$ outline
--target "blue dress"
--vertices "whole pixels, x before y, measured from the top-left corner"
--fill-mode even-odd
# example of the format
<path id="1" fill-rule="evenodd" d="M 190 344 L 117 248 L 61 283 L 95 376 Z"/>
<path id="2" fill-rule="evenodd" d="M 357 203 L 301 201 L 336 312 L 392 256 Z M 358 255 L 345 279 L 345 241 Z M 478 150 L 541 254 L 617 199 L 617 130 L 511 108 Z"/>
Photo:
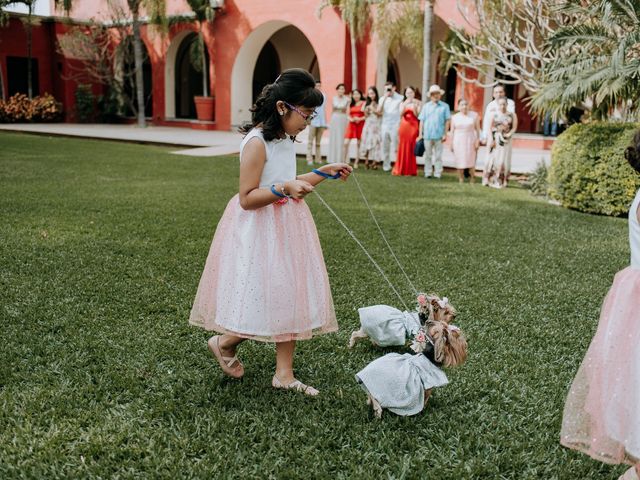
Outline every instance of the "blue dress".
<path id="1" fill-rule="evenodd" d="M 408 338 L 416 333 L 421 325 L 417 312 L 403 312 L 393 307 L 386 305 L 376 305 L 358 309 L 362 329 L 367 335 L 376 345 L 384 347 L 389 346 L 398 346 L 405 345 Z"/>
<path id="2" fill-rule="evenodd" d="M 430 389 L 448 384 L 448 379 L 444 372 L 436 366 L 423 354 L 406 354 L 390 353 L 373 361 L 356 374 L 356 379 L 363 389 L 378 401 L 382 408 L 386 408 L 397 415 L 406 416 L 415 415 L 424 409 L 424 391 Z"/>

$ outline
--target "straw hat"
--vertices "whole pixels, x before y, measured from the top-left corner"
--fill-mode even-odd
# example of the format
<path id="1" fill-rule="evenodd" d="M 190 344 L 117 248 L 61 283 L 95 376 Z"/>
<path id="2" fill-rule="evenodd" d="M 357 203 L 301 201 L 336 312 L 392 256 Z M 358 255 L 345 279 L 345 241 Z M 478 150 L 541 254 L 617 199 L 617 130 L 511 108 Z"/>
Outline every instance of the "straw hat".
<path id="1" fill-rule="evenodd" d="M 430 95 L 436 93 L 442 95 L 445 93 L 444 90 L 441 89 L 439 85 L 435 84 L 433 85 L 431 85 L 428 91 L 429 96 Z"/>

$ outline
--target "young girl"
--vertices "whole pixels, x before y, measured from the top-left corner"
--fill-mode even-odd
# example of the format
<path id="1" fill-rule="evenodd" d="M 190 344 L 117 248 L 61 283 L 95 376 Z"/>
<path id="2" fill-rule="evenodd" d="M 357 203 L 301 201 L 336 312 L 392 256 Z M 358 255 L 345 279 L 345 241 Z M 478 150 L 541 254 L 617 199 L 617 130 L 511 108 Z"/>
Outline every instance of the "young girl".
<path id="1" fill-rule="evenodd" d="M 315 334 L 333 332 L 338 328 L 322 252 L 313 219 L 303 199 L 319 183 L 329 177 L 347 179 L 352 167 L 340 163 L 325 165 L 310 173 L 296 176 L 295 136 L 302 132 L 312 119 L 314 110 L 323 102 L 322 93 L 315 88 L 314 78 L 303 69 L 290 69 L 282 73 L 274 83 L 265 87 L 252 109 L 252 122 L 241 129 L 246 135 L 240 146 L 240 171 L 239 194 L 232 198 L 219 222 L 201 279 L 189 320 L 191 324 L 222 333 L 209 339 L 208 346 L 225 374 L 235 378 L 243 377 L 244 367 L 236 355 L 238 345 L 247 338 L 276 343 L 276 368 L 272 383 L 273 388 L 292 389 L 316 396 L 319 391 L 296 380 L 293 371 L 293 358 L 296 341 L 310 338 Z"/>
<path id="2" fill-rule="evenodd" d="M 629 216 L 629 234 L 631 254 L 631 265 L 617 273 L 612 286 L 603 304 L 597 330 L 572 385 L 565 404 L 560 441 L 564 446 L 581 451 L 600 461 L 613 464 L 624 463 L 633 465 L 621 479 L 637 479 L 640 475 L 640 223 L 640 189 L 632 204 Z M 640 131 L 635 134 L 633 143 L 625 152 L 625 156 L 636 172 L 640 173 Z"/>

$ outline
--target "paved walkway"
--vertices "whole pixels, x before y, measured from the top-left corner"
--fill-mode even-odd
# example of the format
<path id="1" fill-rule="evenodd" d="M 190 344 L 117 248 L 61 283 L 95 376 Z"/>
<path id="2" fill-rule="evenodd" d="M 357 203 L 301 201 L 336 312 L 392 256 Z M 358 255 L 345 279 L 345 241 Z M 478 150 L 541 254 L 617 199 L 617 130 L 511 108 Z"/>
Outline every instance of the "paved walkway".
<path id="1" fill-rule="evenodd" d="M 239 133 L 226 131 L 204 131 L 185 128 L 151 126 L 144 128 L 139 128 L 133 125 L 53 123 L 55 124 L 0 124 L 0 130 L 25 132 L 49 135 L 118 140 L 142 143 L 148 143 L 175 146 L 176 150 L 171 152 L 180 155 L 201 156 L 205 157 L 236 154 L 242 137 Z M 539 162 L 550 163 L 550 151 L 532 149 L 513 148 L 512 173 L 527 173 L 533 171 Z M 299 137 L 300 143 L 296 145 L 296 152 L 301 155 L 307 154 L 307 138 L 305 130 Z M 443 160 L 445 167 L 454 167 L 453 155 L 445 146 Z M 478 157 L 477 169 L 482 169 L 486 156 L 486 149 L 481 147 Z M 328 134 L 322 139 L 322 151 L 328 151 Z M 352 157 L 355 151 L 355 143 L 350 150 Z M 423 165 L 423 158 L 418 158 L 418 164 Z"/>

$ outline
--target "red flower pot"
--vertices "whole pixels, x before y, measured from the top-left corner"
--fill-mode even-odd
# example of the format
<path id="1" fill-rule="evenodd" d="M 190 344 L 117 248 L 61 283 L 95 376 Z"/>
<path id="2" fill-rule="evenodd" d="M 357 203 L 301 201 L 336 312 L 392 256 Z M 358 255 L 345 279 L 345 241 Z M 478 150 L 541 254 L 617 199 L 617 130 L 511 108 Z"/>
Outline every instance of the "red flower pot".
<path id="1" fill-rule="evenodd" d="M 201 121 L 214 121 L 215 103 L 215 97 L 206 97 L 196 96 L 194 98 L 196 109 L 197 115 L 197 119 Z"/>

